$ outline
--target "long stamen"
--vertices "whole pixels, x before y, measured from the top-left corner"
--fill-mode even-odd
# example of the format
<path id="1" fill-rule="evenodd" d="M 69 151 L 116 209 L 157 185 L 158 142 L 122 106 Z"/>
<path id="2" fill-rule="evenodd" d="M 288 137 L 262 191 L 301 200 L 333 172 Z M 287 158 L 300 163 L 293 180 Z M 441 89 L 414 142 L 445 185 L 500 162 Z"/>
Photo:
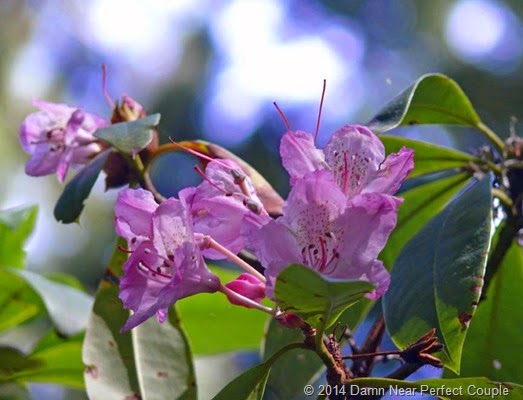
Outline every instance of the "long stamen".
<path id="1" fill-rule="evenodd" d="M 321 98 L 319 108 L 317 122 L 316 126 L 316 130 L 314 139 L 314 143 L 316 143 L 317 138 L 319 131 L 321 117 L 323 104 L 324 100 L 324 96 L 326 91 L 326 79 L 324 79 L 323 82 L 323 86 Z"/>
<path id="2" fill-rule="evenodd" d="M 272 102 L 279 113 L 288 131 L 290 131 L 292 130 L 288 121 L 282 110 L 279 107 L 276 102 Z"/>
<path id="3" fill-rule="evenodd" d="M 112 110 L 113 109 L 115 108 L 115 105 L 107 90 L 107 68 L 106 64 L 102 64 L 102 88 L 103 94 Z"/>
<path id="4" fill-rule="evenodd" d="M 229 297 L 232 297 L 238 300 L 239 302 L 250 305 L 251 307 L 256 308 L 260 310 L 270 314 L 274 316 L 277 312 L 277 310 L 262 305 L 230 289 L 223 285 L 218 289 L 220 291 Z"/>
<path id="5" fill-rule="evenodd" d="M 227 257 L 228 259 L 236 264 L 247 272 L 257 277 L 262 282 L 266 283 L 266 280 L 264 276 L 250 265 L 241 259 L 235 254 L 220 244 L 210 237 L 206 237 L 205 243 L 206 243 L 208 247 L 213 249 L 219 252 Z"/>

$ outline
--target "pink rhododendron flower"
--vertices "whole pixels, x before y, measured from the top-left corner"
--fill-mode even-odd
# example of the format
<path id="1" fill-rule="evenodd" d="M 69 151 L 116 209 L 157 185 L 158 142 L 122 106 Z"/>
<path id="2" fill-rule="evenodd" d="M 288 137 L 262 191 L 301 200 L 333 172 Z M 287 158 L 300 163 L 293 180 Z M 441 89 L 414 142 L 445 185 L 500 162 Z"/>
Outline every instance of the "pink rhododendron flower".
<path id="1" fill-rule="evenodd" d="M 191 218 L 183 201 L 171 198 L 159 205 L 155 203 L 152 194 L 141 189 L 126 189 L 120 193 L 116 206 L 116 231 L 126 239 L 132 253 L 124 265 L 124 275 L 120 281 L 120 298 L 126 308 L 134 311 L 121 331 L 125 331 L 138 325 L 156 313 L 159 321 L 163 322 L 167 315 L 167 308 L 178 300 L 199 293 L 217 291 L 220 287 L 220 281 L 207 267 L 202 256 L 200 249 L 204 244 L 203 235 L 193 233 Z"/>
<path id="2" fill-rule="evenodd" d="M 347 199 L 346 195 L 330 171 L 319 170 L 295 181 L 283 210 L 283 216 L 266 224 L 259 229 L 248 232 L 248 246 L 257 256 L 262 264 L 266 266 L 267 292 L 269 297 L 274 298 L 274 287 L 276 278 L 283 269 L 294 263 L 303 264 L 330 278 L 349 280 L 366 280 L 377 287 L 368 297 L 377 298 L 384 294 L 391 278 L 378 257 L 396 223 L 398 206 L 403 200 L 381 193 L 366 193 Z"/>
<path id="3" fill-rule="evenodd" d="M 265 284 L 256 277 L 248 273 L 243 273 L 235 280 L 230 282 L 225 285 L 226 287 L 243 296 L 258 303 L 260 303 L 265 297 Z M 239 302 L 235 297 L 228 296 L 229 301 L 233 304 L 245 306 L 249 308 L 249 305 L 246 305 L 245 302 Z"/>
<path id="4" fill-rule="evenodd" d="M 245 241 L 242 235 L 245 224 L 252 224 L 263 225 L 271 220 L 258 197 L 249 177 L 244 175 L 240 166 L 231 160 L 217 159 L 208 163 L 205 170 L 205 179 L 198 187 L 185 189 L 180 192 L 180 197 L 189 207 L 194 225 L 194 231 L 211 237 L 234 253 L 241 251 L 245 246 Z M 203 251 L 204 256 L 213 259 L 222 259 L 226 257 L 222 254 L 210 248 Z"/>
<path id="5" fill-rule="evenodd" d="M 398 153 L 390 154 L 386 159 L 384 147 L 379 138 L 366 127 L 357 125 L 347 125 L 334 133 L 324 150 L 316 148 L 314 138 L 311 134 L 303 131 L 287 131 L 282 138 L 280 152 L 284 166 L 290 175 L 292 184 L 315 170 L 331 170 L 337 182 L 345 195 L 350 198 L 358 194 L 376 192 L 380 193 L 395 194 L 414 166 L 413 155 L 413 149 L 402 148 Z"/>
<path id="6" fill-rule="evenodd" d="M 93 134 L 99 127 L 106 126 L 107 122 L 95 115 L 63 104 L 57 104 L 36 100 L 32 103 L 42 110 L 31 114 L 25 119 L 20 128 L 20 142 L 25 152 L 31 154 L 31 159 L 27 162 L 25 170 L 28 175 L 35 176 L 42 176 L 56 172 L 59 181 L 63 182 L 70 166 L 83 165 L 103 149 Z"/>

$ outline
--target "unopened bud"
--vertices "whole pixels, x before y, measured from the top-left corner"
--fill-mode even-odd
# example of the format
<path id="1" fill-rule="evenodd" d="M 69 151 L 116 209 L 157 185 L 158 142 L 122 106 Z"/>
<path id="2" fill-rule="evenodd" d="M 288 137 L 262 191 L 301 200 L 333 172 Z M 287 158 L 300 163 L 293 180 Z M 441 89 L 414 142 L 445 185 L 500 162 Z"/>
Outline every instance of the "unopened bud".
<path id="1" fill-rule="evenodd" d="M 225 285 L 227 288 L 249 299 L 259 303 L 265 298 L 265 284 L 256 277 L 248 273 L 243 273 L 235 280 L 230 282 Z M 250 308 L 252 307 L 242 302 L 238 299 L 233 297 L 227 296 L 229 300 L 232 304 L 244 306 Z"/>

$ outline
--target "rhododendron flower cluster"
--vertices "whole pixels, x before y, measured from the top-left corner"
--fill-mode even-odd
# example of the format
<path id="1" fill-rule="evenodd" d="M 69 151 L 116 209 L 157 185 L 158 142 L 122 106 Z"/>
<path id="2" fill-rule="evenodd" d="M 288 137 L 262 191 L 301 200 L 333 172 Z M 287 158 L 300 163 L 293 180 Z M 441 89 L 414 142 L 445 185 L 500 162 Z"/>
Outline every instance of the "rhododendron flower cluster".
<path id="1" fill-rule="evenodd" d="M 176 204 L 183 218 L 171 212 L 162 230 L 156 221 L 152 195 L 136 194 L 132 207 L 128 207 L 129 194 L 119 196 L 116 209 L 117 232 L 128 240 L 132 254 L 125 266 L 126 275 L 121 284 L 121 295 L 124 305 L 135 312 L 124 329 L 134 326 L 157 311 L 161 321 L 166 306 L 183 297 L 200 292 L 222 290 L 233 304 L 251 307 L 267 296 L 275 300 L 274 287 L 278 274 L 290 264 L 303 264 L 330 278 L 346 280 L 364 280 L 374 284 L 375 290 L 367 296 L 375 299 L 384 294 L 390 281 L 389 274 L 378 257 L 396 223 L 398 207 L 402 200 L 392 196 L 413 167 L 413 151 L 405 149 L 385 159 L 383 146 L 378 138 L 364 126 L 346 126 L 334 134 L 324 151 L 316 149 L 312 136 L 304 132 L 287 132 L 283 137 L 280 150 L 284 164 L 291 177 L 292 188 L 280 217 L 272 219 L 264 209 L 250 180 L 233 160 L 213 159 L 200 174 L 205 178 L 199 186 L 182 190 L 179 194 L 180 200 L 170 199 L 160 205 L 158 210 L 167 209 L 166 204 Z M 265 269 L 263 277 L 244 273 L 238 279 L 223 286 L 205 266 L 202 256 L 212 259 L 228 258 L 242 265 L 233 255 L 246 248 L 254 253 Z M 129 227 L 135 223 L 137 228 L 129 234 Z M 165 251 L 167 241 L 171 243 L 171 251 Z"/>
<path id="2" fill-rule="evenodd" d="M 260 304 L 266 296 L 278 303 L 274 290 L 278 276 L 290 264 L 301 264 L 330 279 L 368 281 L 376 288 L 366 296 L 375 299 L 383 295 L 389 286 L 390 276 L 378 257 L 396 224 L 398 208 L 402 200 L 393 196 L 413 167 L 413 151 L 403 148 L 397 153 L 385 157 L 384 147 L 379 138 L 364 126 L 347 125 L 334 133 L 323 150 L 315 146 L 316 138 L 307 132 L 291 130 L 284 116 L 288 130 L 282 137 L 280 151 L 283 165 L 290 175 L 291 190 L 281 209 L 283 214 L 274 218 L 266 211 L 246 170 L 231 159 L 210 157 L 180 145 L 176 145 L 206 160 L 205 170 L 195 167 L 203 179 L 199 186 L 182 189 L 176 198 L 165 199 L 144 189 L 125 189 L 119 193 L 115 208 L 115 231 L 127 241 L 128 258 L 123 267 L 124 274 L 120 280 L 120 297 L 125 308 L 134 311 L 121 331 L 133 328 L 156 314 L 160 322 L 165 320 L 169 306 L 181 299 L 199 293 L 223 292 L 232 304 L 259 309 L 281 317 L 281 310 Z M 107 144 L 102 145 L 93 135 L 97 128 L 107 125 L 100 117 L 67 106 L 36 101 L 42 111 L 29 116 L 22 125 L 20 138 L 25 150 L 32 154 L 26 169 L 32 176 L 56 172 L 62 182 L 70 165 L 85 164 Z M 245 271 L 236 279 L 224 285 L 206 264 L 205 259 L 229 259 Z M 121 104 L 113 105 L 112 123 L 135 120 L 145 115 L 144 107 L 126 95 Z M 257 256 L 257 270 L 238 255 L 246 254 Z"/>

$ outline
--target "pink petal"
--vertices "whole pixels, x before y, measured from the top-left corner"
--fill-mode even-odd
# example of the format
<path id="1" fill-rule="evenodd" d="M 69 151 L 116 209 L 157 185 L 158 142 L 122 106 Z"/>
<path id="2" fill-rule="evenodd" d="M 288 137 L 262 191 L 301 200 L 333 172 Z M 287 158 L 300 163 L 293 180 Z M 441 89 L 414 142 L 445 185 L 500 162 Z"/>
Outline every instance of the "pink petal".
<path id="1" fill-rule="evenodd" d="M 379 193 L 370 193 L 356 196 L 350 201 L 344 214 L 333 224 L 339 232 L 339 251 L 341 260 L 347 260 L 347 271 L 351 268 L 356 269 L 363 268 L 376 259 L 386 243 L 390 234 L 396 225 L 398 207 L 402 199 Z M 340 269 L 334 274 L 342 279 L 345 269 Z"/>
<path id="2" fill-rule="evenodd" d="M 140 242 L 146 239 L 150 239 L 152 234 L 151 227 L 151 215 L 158 206 L 154 199 L 153 195 L 148 191 L 141 189 L 124 189 L 119 194 L 115 206 L 115 229 L 118 235 L 124 237 L 127 241 L 131 249 L 136 248 Z"/>
<path id="3" fill-rule="evenodd" d="M 303 177 L 309 173 L 318 170 L 327 169 L 323 152 L 315 146 L 313 136 L 307 132 L 301 131 L 288 131 L 282 136 L 280 147 L 280 153 L 284 167 L 291 177 L 290 181 L 292 186 L 296 180 Z"/>
<path id="4" fill-rule="evenodd" d="M 153 239 L 155 246 L 162 256 L 172 255 L 187 241 L 193 240 L 192 224 L 188 219 L 185 208 L 180 200 L 173 198 L 169 198 L 158 206 L 152 215 L 152 223 Z"/>
<path id="5" fill-rule="evenodd" d="M 379 171 L 374 179 L 363 189 L 362 193 L 378 192 L 392 195 L 396 193 L 407 176 L 414 168 L 414 150 L 402 147 L 398 153 L 390 154 L 381 165 Z"/>
<path id="6" fill-rule="evenodd" d="M 378 169 L 385 156 L 384 147 L 379 138 L 375 135 L 366 127 L 355 125 L 347 125 L 334 133 L 325 149 L 325 157 L 328 164 L 336 178 L 337 182 L 347 196 L 352 197 L 360 192 L 368 183 Z"/>

